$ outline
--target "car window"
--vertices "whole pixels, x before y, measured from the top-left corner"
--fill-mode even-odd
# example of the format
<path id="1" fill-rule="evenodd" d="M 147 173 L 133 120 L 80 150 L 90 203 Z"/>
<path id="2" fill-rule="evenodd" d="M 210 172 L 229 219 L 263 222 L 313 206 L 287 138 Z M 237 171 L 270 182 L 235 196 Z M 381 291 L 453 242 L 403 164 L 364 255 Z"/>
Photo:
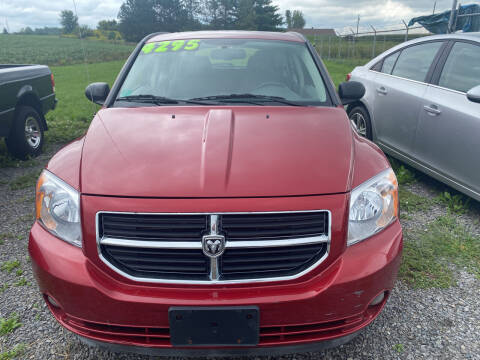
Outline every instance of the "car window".
<path id="1" fill-rule="evenodd" d="M 401 52 L 397 52 L 389 56 L 384 59 L 381 71 L 382 73 L 391 74 L 393 67 L 400 53 Z"/>
<path id="2" fill-rule="evenodd" d="M 463 42 L 456 42 L 451 51 L 447 59 L 439 80 L 439 86 L 463 92 L 467 92 L 474 87 L 480 85 L 480 46 L 475 45 Z"/>
<path id="3" fill-rule="evenodd" d="M 382 67 L 382 60 L 381 60 L 378 62 L 370 68 L 372 70 L 378 72 L 380 72 Z"/>
<path id="4" fill-rule="evenodd" d="M 146 44 L 135 61 L 124 82 L 119 93 L 120 97 L 145 94 L 181 100 L 188 100 L 202 97 L 237 94 L 250 94 L 281 97 L 288 100 L 315 105 L 327 104 L 326 86 L 310 52 L 305 43 L 296 42 L 250 39 L 191 39 Z"/>
<path id="5" fill-rule="evenodd" d="M 431 42 L 429 43 L 408 47 L 402 50 L 400 54 L 393 70 L 392 75 L 423 82 L 436 55 L 442 44 L 442 42 Z"/>

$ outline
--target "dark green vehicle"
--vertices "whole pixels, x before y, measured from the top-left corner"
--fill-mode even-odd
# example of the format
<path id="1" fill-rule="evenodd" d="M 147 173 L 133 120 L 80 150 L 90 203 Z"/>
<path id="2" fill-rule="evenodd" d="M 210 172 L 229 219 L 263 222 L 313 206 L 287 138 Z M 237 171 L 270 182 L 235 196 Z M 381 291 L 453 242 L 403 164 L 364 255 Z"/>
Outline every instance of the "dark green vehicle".
<path id="1" fill-rule="evenodd" d="M 35 156 L 41 153 L 44 140 L 44 133 L 48 128 L 45 118 L 45 114 L 56 107 L 55 87 L 53 75 L 47 66 L 37 65 L 0 65 L 0 137 L 5 137 L 8 150 L 16 157 L 24 159 L 30 156 Z"/>

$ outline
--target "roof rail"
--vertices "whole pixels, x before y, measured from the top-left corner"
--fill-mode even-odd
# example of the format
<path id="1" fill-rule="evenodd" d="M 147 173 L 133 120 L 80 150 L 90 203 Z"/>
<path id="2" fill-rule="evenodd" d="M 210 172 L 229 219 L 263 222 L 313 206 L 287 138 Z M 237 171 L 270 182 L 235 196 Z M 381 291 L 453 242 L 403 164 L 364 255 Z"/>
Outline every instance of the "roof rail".
<path id="1" fill-rule="evenodd" d="M 156 37 L 154 36 L 170 33 L 168 32 L 154 32 L 156 33 L 152 33 L 145 36 L 141 41 L 142 45 L 144 43 L 153 37 Z"/>
<path id="2" fill-rule="evenodd" d="M 309 40 L 302 34 L 297 32 L 291 31 L 285 32 L 288 34 L 292 34 L 296 36 L 302 40 L 307 41 Z"/>

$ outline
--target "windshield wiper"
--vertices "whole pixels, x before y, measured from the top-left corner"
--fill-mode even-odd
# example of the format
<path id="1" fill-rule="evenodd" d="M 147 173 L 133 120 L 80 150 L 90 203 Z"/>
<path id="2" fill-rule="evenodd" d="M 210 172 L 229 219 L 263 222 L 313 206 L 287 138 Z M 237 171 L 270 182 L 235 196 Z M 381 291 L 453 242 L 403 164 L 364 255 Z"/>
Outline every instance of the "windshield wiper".
<path id="1" fill-rule="evenodd" d="M 151 95 L 129 95 L 131 96 L 127 96 L 119 97 L 115 100 L 117 101 L 138 102 L 146 103 L 163 104 L 176 104 L 179 102 L 176 100 L 163 97 Z"/>
<path id="2" fill-rule="evenodd" d="M 119 97 L 115 100 L 118 101 L 134 102 L 145 103 L 150 103 L 158 105 L 171 104 L 185 103 L 203 105 L 209 105 L 202 101 L 187 100 L 175 99 L 147 94 L 143 95 L 134 95 Z"/>
<path id="3" fill-rule="evenodd" d="M 245 93 L 247 94 L 238 94 L 218 95 L 202 97 L 190 99 L 188 100 L 195 101 L 199 101 L 208 100 L 224 102 L 237 102 L 252 103 L 256 104 L 268 102 L 275 102 L 284 104 L 292 106 L 305 106 L 305 105 L 294 101 L 288 100 L 282 97 L 276 96 L 259 95 L 255 94 Z"/>

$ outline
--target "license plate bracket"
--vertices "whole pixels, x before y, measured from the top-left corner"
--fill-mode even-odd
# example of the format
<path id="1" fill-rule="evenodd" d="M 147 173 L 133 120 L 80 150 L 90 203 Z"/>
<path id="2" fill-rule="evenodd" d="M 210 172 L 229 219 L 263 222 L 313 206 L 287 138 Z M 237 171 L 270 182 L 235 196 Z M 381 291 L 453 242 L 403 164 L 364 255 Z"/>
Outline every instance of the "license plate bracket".
<path id="1" fill-rule="evenodd" d="M 259 309 L 255 306 L 246 306 L 244 307 L 169 307 L 169 314 L 170 332 L 171 342 L 173 346 L 191 347 L 214 346 L 254 346 L 258 344 L 259 338 Z"/>

